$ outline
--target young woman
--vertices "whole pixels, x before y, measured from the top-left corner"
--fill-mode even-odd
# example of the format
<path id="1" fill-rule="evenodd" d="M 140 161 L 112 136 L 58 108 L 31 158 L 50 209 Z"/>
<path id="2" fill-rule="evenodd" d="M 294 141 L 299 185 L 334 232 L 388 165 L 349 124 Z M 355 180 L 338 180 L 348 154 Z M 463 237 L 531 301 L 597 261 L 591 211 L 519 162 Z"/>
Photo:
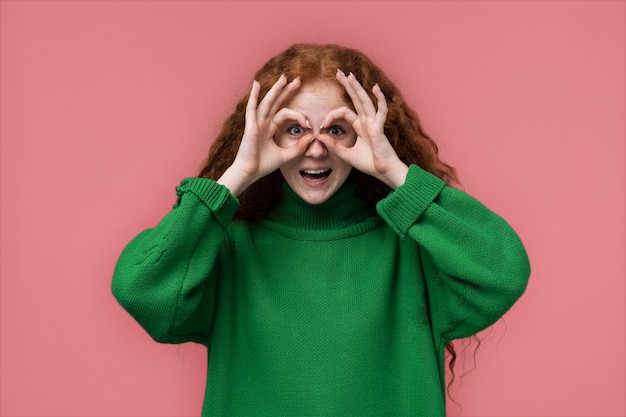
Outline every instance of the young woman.
<path id="1" fill-rule="evenodd" d="M 524 292 L 530 271 L 526 253 L 517 235 L 505 221 L 470 196 L 454 188 L 455 170 L 439 160 L 435 143 L 423 132 L 417 117 L 388 78 L 360 52 L 332 45 L 294 45 L 268 62 L 257 72 L 251 89 L 225 123 L 198 178 L 187 178 L 178 186 L 175 208 L 154 228 L 142 232 L 123 250 L 113 277 L 113 292 L 117 299 L 156 341 L 166 343 L 198 342 L 208 347 L 208 374 L 202 416 L 445 416 L 444 351 L 453 340 L 473 335 L 498 320 Z"/>

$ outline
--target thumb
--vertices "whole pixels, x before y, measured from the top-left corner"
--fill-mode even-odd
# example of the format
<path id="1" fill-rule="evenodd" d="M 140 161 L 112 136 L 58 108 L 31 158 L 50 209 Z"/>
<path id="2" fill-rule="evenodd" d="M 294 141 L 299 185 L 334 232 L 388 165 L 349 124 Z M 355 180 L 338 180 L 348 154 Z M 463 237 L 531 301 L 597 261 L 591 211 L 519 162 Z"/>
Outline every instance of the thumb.
<path id="1" fill-rule="evenodd" d="M 318 135 L 317 138 L 328 150 L 336 155 L 345 162 L 352 165 L 352 157 L 353 153 L 351 148 L 346 147 L 339 143 L 334 139 L 329 137 L 326 135 Z"/>
<path id="2" fill-rule="evenodd" d="M 288 162 L 305 153 L 306 150 L 311 139 L 306 136 L 299 139 L 294 145 L 287 148 L 281 148 L 280 147 L 283 161 L 283 164 Z"/>

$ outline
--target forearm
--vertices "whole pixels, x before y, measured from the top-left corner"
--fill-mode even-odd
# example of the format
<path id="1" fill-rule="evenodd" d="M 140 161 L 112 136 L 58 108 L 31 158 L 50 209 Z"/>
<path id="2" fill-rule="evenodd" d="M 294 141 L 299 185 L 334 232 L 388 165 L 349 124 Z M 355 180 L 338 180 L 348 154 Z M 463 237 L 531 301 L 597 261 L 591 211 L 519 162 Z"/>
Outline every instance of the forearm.
<path id="1" fill-rule="evenodd" d="M 243 191 L 256 181 L 256 178 L 250 176 L 233 166 L 228 168 L 216 182 L 226 187 L 234 197 L 238 197 Z"/>
<path id="2" fill-rule="evenodd" d="M 430 290 L 429 296 L 433 299 L 433 311 L 446 315 L 446 325 L 452 326 L 465 320 L 475 321 L 465 328 L 471 332 L 491 323 L 506 311 L 524 291 L 530 271 L 526 252 L 517 234 L 503 219 L 467 194 L 446 186 L 441 180 L 415 167 L 411 167 L 406 183 L 378 204 L 379 213 L 399 235 L 411 237 L 425 252 L 425 262 L 424 269 Z"/>
<path id="3" fill-rule="evenodd" d="M 206 281 L 216 269 L 216 264 L 223 241 L 224 228 L 230 221 L 238 204 L 226 189 L 207 179 L 190 179 L 183 181 L 178 189 L 178 200 L 174 209 L 154 228 L 143 231 L 126 246 L 119 259 L 115 269 L 112 285 L 113 293 L 120 303 L 156 341 L 175 342 L 186 341 L 183 331 L 198 334 L 202 332 L 200 320 L 197 325 L 189 322 L 197 318 L 208 319 L 214 283 Z"/>

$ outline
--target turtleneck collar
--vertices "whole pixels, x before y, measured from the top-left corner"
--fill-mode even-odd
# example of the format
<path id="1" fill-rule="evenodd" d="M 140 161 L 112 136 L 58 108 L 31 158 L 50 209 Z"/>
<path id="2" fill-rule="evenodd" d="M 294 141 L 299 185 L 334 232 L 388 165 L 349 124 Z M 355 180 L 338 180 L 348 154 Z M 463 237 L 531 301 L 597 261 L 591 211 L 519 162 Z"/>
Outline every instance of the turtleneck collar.
<path id="1" fill-rule="evenodd" d="M 318 240 L 326 238 L 331 239 L 338 238 L 346 234 L 363 232 L 381 221 L 374 209 L 368 209 L 364 200 L 358 196 L 356 185 L 352 180 L 348 179 L 340 189 L 325 202 L 315 205 L 305 202 L 283 181 L 282 186 L 284 198 L 272 211 L 263 223 L 268 227 L 295 237 L 304 236 Z"/>

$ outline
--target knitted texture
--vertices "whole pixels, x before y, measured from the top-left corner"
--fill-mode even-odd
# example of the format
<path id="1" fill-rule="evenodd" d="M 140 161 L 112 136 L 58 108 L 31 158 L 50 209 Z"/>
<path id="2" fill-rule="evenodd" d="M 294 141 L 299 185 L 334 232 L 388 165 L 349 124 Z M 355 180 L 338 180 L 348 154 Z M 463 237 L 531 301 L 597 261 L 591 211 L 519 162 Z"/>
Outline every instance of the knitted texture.
<path id="1" fill-rule="evenodd" d="M 492 324 L 508 310 L 525 289 L 530 270 L 526 253 L 517 235 L 505 221 L 465 193 L 445 186 L 439 179 L 413 165 L 404 184 L 379 203 L 374 212 L 358 198 L 354 184 L 348 182 L 324 204 L 308 205 L 285 185 L 285 197 L 267 219 L 251 223 L 233 218 L 238 202 L 224 187 L 208 179 L 186 179 L 180 184 L 176 207 L 154 228 L 140 233 L 124 250 L 115 269 L 112 291 L 120 303 L 155 340 L 168 343 L 197 342 L 209 347 L 209 366 L 202 416 L 445 416 L 443 357 L 445 345 L 452 339 L 469 336 Z"/>

